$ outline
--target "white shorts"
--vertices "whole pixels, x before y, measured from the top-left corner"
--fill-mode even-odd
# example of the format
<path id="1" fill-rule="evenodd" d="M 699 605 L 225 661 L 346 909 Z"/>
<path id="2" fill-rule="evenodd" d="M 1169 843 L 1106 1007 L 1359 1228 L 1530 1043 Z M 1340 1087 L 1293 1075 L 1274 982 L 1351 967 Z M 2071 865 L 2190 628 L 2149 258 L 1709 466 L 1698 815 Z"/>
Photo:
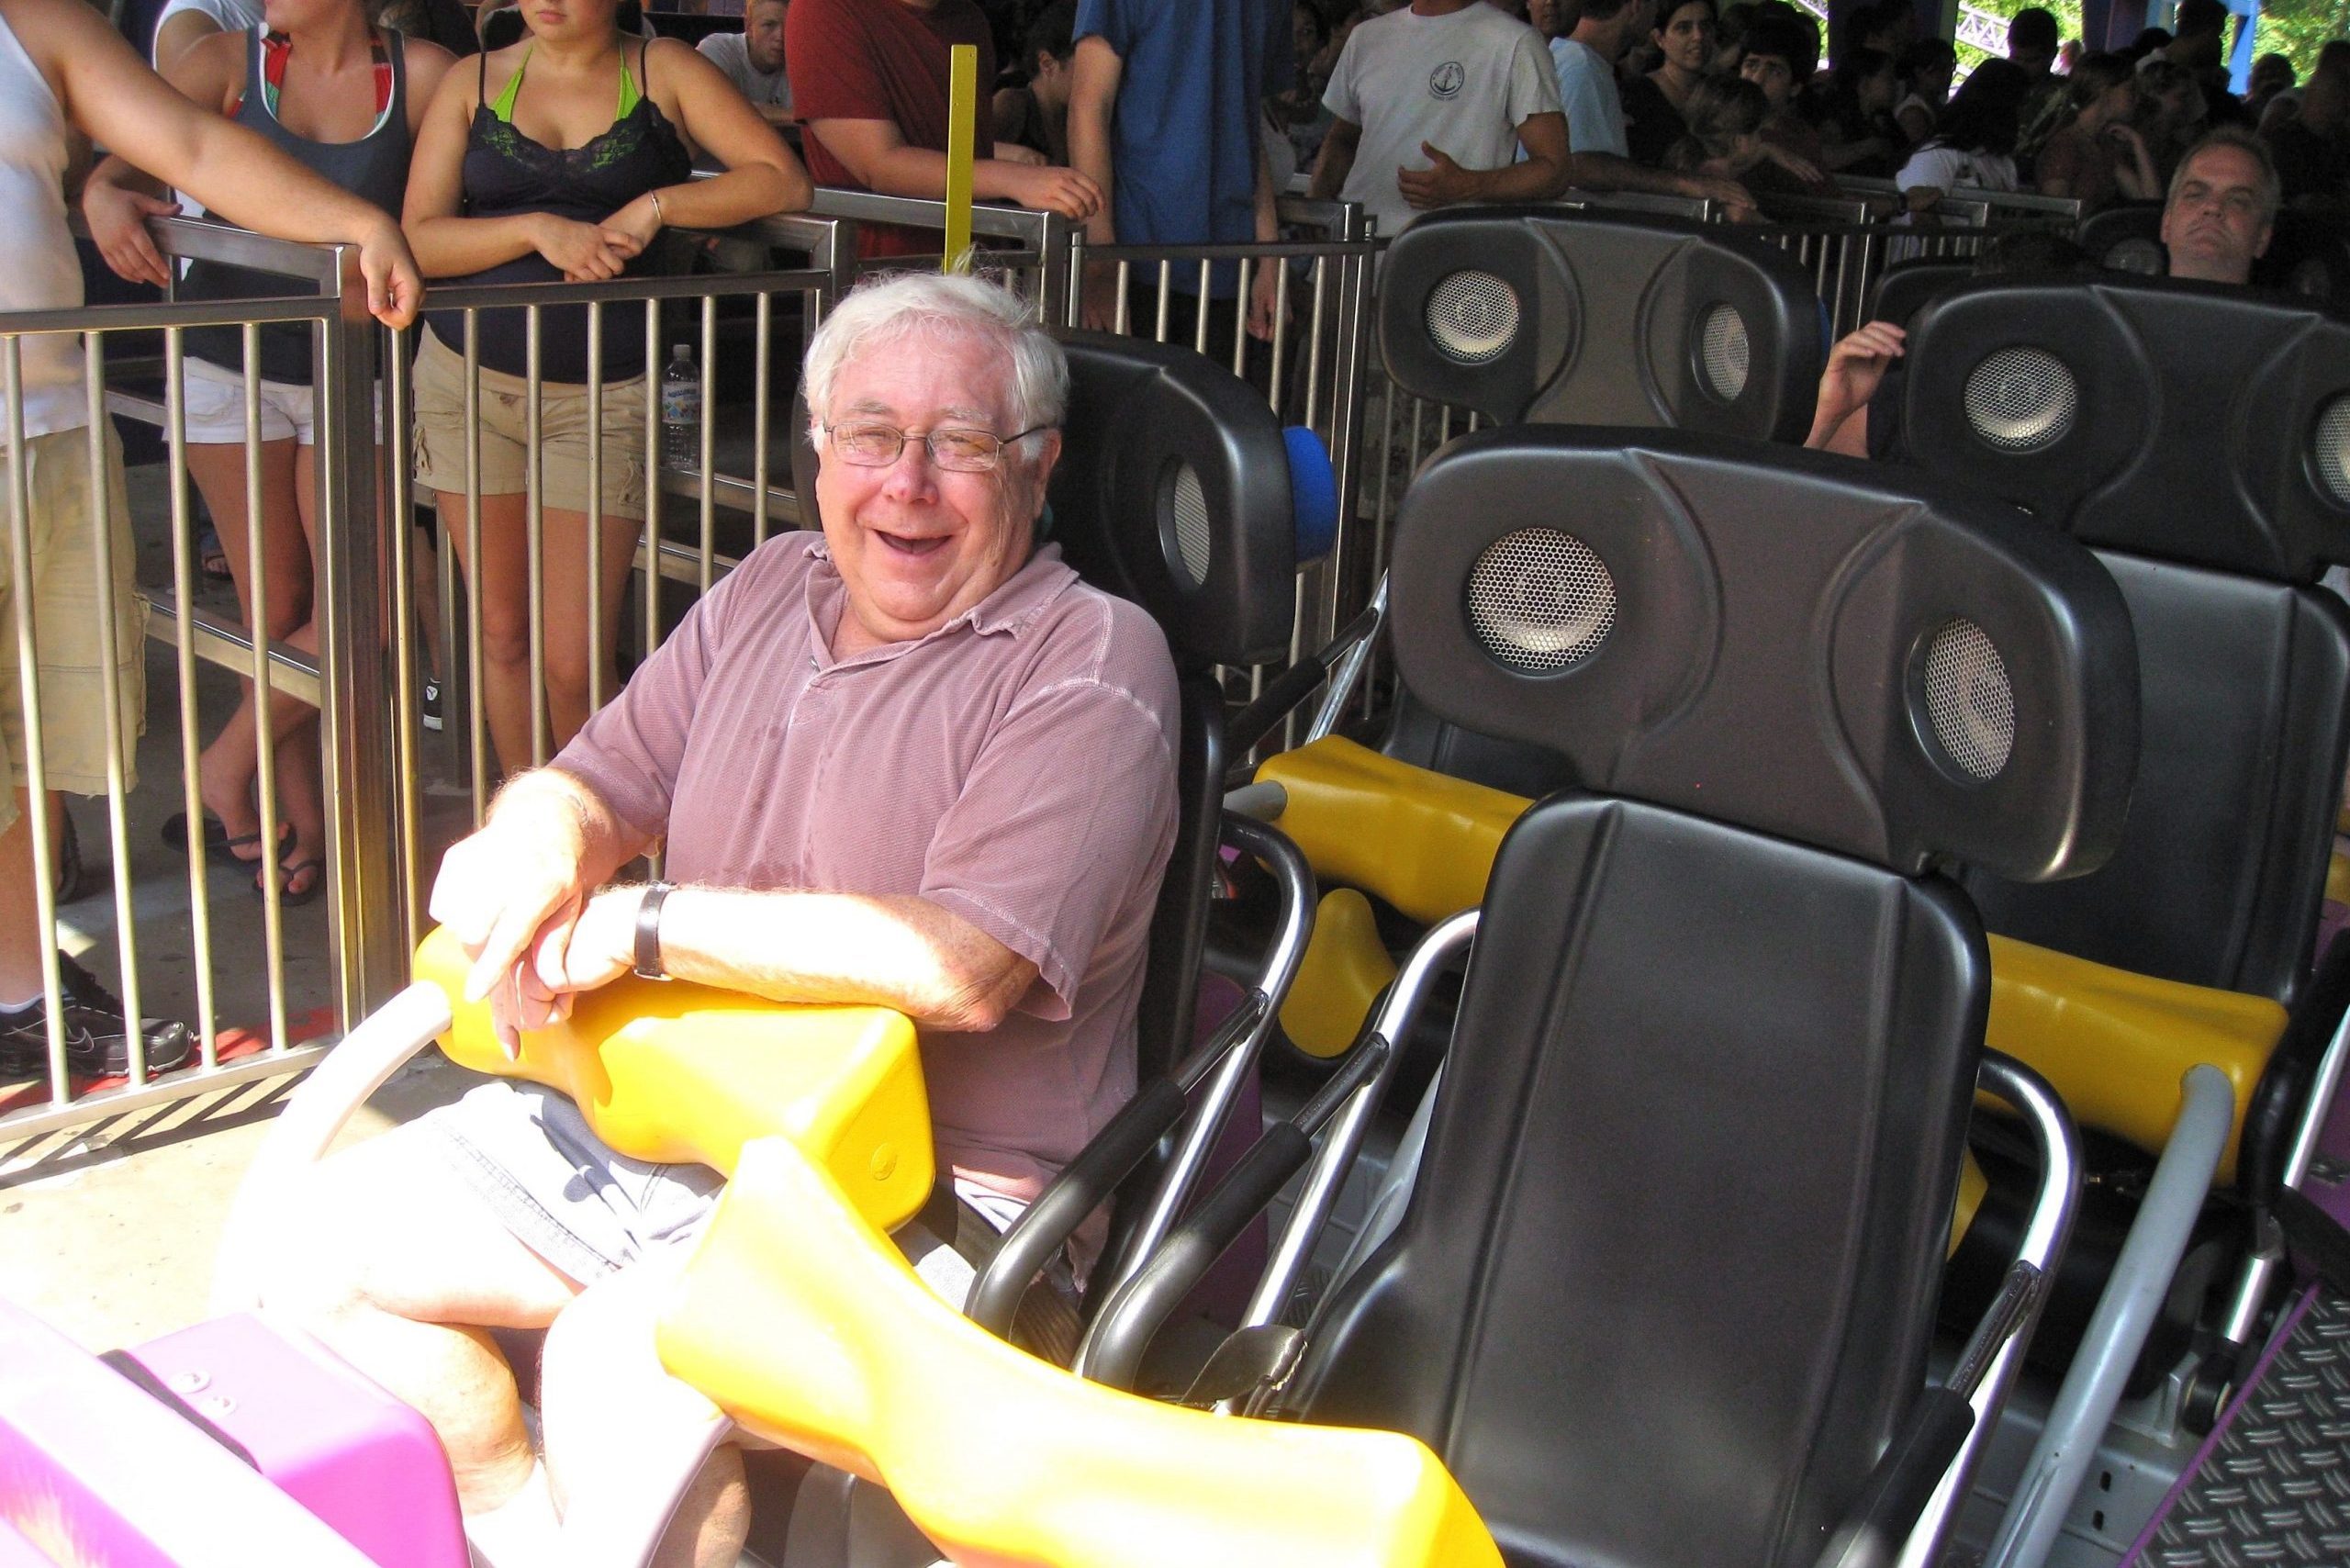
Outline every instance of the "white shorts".
<path id="1" fill-rule="evenodd" d="M 242 443 L 246 437 L 244 376 L 191 355 L 185 358 L 184 399 L 186 440 L 192 443 Z M 293 440 L 302 446 L 315 446 L 316 392 L 311 385 L 285 383 L 263 378 L 260 384 L 261 439 L 264 442 Z M 375 392 L 378 442 L 382 440 L 380 385 Z"/>

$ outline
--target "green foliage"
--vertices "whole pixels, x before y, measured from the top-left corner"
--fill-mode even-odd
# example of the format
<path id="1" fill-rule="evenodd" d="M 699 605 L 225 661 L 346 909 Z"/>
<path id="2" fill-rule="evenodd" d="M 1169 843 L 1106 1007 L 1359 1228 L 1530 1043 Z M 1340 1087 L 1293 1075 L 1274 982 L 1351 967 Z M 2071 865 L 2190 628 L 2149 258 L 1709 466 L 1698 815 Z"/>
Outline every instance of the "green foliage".
<path id="1" fill-rule="evenodd" d="M 2001 49 L 1994 52 L 2003 53 L 2004 24 L 2017 12 L 2036 4 L 2056 17 L 2060 39 L 2070 39 L 2081 36 L 2082 19 L 2079 0 L 1965 0 L 1961 10 L 1960 36 L 1955 41 L 1960 77 L 1993 54 L 1966 39 L 1965 13 L 1970 11 L 1998 19 Z M 2349 8 L 2350 0 L 2324 0 Z"/>
<path id="2" fill-rule="evenodd" d="M 2281 52 L 2292 61 L 2299 79 L 2305 81 L 2315 64 L 2319 50 L 2325 42 L 2350 34 L 2350 0 L 2278 0 L 2264 8 L 2255 37 L 2255 49 L 2258 53 Z"/>

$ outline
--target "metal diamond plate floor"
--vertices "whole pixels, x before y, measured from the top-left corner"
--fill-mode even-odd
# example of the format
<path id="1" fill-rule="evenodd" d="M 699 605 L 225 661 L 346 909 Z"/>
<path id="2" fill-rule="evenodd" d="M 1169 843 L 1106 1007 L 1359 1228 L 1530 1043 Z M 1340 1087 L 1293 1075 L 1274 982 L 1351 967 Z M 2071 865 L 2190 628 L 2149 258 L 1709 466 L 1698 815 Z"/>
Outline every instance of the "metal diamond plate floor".
<path id="1" fill-rule="evenodd" d="M 2143 1561 L 2154 1568 L 2270 1568 L 2274 1565 L 2350 1568 L 2350 1301 L 2321 1291 L 2253 1395 L 2165 1525 Z"/>

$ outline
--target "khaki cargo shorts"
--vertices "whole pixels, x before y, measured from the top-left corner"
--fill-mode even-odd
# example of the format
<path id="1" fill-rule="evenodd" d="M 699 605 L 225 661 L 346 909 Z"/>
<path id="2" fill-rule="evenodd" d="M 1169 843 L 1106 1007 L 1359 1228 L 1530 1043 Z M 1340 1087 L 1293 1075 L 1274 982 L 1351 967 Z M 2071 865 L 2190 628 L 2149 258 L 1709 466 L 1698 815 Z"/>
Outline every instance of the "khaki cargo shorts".
<path id="1" fill-rule="evenodd" d="M 110 629 L 100 622 L 97 552 L 101 534 L 91 485 L 89 430 L 75 429 L 27 439 L 23 447 L 31 580 L 28 587 L 16 581 L 13 547 L 6 545 L 17 481 L 5 442 L 0 441 L 0 749 L 6 752 L 6 790 L 0 790 L 0 832 L 15 824 L 14 790 L 28 788 L 28 748 L 17 627 L 18 604 L 28 601 L 34 619 L 46 787 L 98 795 L 107 789 L 105 660 L 113 657 L 120 714 L 125 788 L 135 785 L 135 739 L 143 731 L 146 606 L 139 597 L 119 441 L 109 421 L 103 431 L 107 503 L 104 537 L 110 543 L 114 616 Z"/>
<path id="2" fill-rule="evenodd" d="M 586 486 L 589 443 L 587 387 L 565 383 L 541 382 L 542 496 L 546 508 L 642 521 L 645 515 L 644 418 L 645 380 L 643 376 L 605 386 L 600 412 L 601 438 L 600 506 L 590 507 Z M 416 483 L 456 497 L 464 494 L 466 455 L 465 374 L 463 357 L 428 328 L 423 331 L 413 371 L 414 411 L 412 453 Z M 484 497 L 526 493 L 528 474 L 528 382 L 485 366 L 479 369 L 480 485 Z M 447 525 L 462 527 L 462 512 Z"/>

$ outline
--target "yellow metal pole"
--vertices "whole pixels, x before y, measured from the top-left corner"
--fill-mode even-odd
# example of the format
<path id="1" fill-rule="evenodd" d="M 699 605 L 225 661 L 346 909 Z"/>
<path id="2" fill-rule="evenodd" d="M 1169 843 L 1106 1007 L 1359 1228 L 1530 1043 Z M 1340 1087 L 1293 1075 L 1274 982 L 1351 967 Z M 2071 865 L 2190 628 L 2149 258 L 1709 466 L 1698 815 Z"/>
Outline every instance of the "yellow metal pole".
<path id="1" fill-rule="evenodd" d="M 977 119 L 977 49 L 970 45 L 956 45 L 950 51 L 950 123 L 946 199 L 946 210 L 942 271 L 952 274 L 968 271 L 970 265 L 972 187 Z"/>

